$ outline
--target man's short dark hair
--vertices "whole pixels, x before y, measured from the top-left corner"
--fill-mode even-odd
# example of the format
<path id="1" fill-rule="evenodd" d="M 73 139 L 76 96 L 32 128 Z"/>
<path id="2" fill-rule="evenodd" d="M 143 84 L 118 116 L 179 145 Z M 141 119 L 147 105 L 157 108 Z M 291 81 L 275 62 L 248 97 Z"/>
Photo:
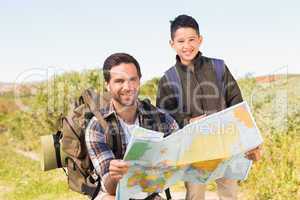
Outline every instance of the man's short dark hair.
<path id="1" fill-rule="evenodd" d="M 196 31 L 198 35 L 200 35 L 199 26 L 197 22 L 193 17 L 186 15 L 178 15 L 173 21 L 169 21 L 171 22 L 170 29 L 171 37 L 172 41 L 174 39 L 174 35 L 176 31 L 180 28 L 192 28 Z"/>
<path id="2" fill-rule="evenodd" d="M 125 64 L 131 63 L 135 65 L 139 78 L 141 78 L 141 75 L 140 66 L 136 59 L 132 56 L 128 54 L 124 53 L 116 53 L 111 55 L 104 61 L 103 68 L 103 72 L 104 80 L 107 82 L 109 82 L 111 77 L 110 75 L 110 71 L 114 66 L 118 66 L 119 65 L 122 63 L 127 63 Z"/>

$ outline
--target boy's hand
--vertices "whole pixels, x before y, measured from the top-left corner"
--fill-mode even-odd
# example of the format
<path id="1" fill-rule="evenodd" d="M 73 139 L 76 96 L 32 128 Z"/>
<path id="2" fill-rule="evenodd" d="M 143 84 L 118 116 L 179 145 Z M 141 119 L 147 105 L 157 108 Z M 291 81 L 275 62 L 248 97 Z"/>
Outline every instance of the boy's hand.
<path id="1" fill-rule="evenodd" d="M 261 150 L 261 146 L 260 146 L 256 147 L 257 148 L 251 150 L 247 152 L 246 153 L 246 158 L 250 160 L 257 161 L 261 158 L 262 154 Z"/>
<path id="2" fill-rule="evenodd" d="M 110 161 L 109 170 L 109 174 L 112 179 L 118 182 L 128 171 L 129 167 L 129 164 L 126 162 L 122 160 L 119 160 L 115 159 Z"/>
<path id="3" fill-rule="evenodd" d="M 202 115 L 201 115 L 190 119 L 189 122 L 190 123 L 194 122 L 195 121 L 199 120 L 204 117 L 206 117 L 206 114 Z"/>

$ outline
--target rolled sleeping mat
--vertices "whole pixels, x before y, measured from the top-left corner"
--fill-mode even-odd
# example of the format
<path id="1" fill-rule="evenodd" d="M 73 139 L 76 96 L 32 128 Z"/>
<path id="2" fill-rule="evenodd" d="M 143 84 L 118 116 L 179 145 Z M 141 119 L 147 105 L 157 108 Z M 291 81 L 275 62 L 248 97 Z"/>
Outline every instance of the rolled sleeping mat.
<path id="1" fill-rule="evenodd" d="M 45 171 L 51 170 L 53 169 L 65 167 L 65 162 L 66 154 L 62 151 L 61 144 L 60 134 L 58 133 L 50 135 L 42 136 L 41 137 L 42 152 L 41 167 L 44 172 Z"/>

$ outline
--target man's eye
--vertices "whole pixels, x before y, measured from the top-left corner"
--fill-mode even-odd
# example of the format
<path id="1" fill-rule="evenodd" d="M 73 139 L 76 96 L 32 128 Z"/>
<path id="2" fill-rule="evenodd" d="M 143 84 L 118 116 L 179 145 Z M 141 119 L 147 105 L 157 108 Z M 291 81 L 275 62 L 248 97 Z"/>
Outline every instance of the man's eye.
<path id="1" fill-rule="evenodd" d="M 130 82 L 137 82 L 138 80 L 138 78 L 132 78 L 131 77 Z"/>

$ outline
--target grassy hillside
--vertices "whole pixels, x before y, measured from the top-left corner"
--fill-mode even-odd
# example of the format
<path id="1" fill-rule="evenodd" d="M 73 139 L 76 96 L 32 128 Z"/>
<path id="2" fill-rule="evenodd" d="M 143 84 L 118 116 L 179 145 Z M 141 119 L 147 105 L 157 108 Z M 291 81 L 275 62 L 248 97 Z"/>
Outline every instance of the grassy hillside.
<path id="1" fill-rule="evenodd" d="M 15 150 L 8 143 L 4 143 L 1 139 L 0 150 L 0 200 L 11 200 L 15 199 L 22 200 L 26 200 L 59 199 L 64 200 L 79 199 L 86 199 L 82 196 L 68 191 L 65 175 L 64 177 L 62 170 L 54 170 L 46 173 L 41 171 L 39 162 L 31 160 L 26 157 L 15 152 Z"/>
<path id="2" fill-rule="evenodd" d="M 257 84 L 251 89 L 246 90 L 249 80 L 245 79 L 240 81 L 240 85 L 243 90 L 245 98 L 250 102 L 256 122 L 265 140 L 263 148 L 264 154 L 262 161 L 255 164 L 247 181 L 242 183 L 243 191 L 249 199 L 300 199 L 300 139 L 299 135 L 300 131 L 300 89 L 299 76 L 282 76 L 277 81 L 269 83 Z"/>
<path id="3" fill-rule="evenodd" d="M 15 99 L 12 93 L 5 93 L 0 96 L 0 199 L 75 199 L 79 199 L 84 197 L 68 190 L 65 176 L 62 170 L 55 170 L 48 172 L 40 172 L 39 163 L 25 153 L 30 153 L 38 157 L 40 150 L 39 136 L 52 133 L 56 130 L 58 117 L 61 113 L 66 114 L 73 99 L 85 88 L 92 87 L 99 91 L 103 90 L 102 78 L 97 70 L 92 70 L 81 73 L 74 72 L 55 77 L 48 82 L 32 85 L 35 89 L 34 96 L 27 90 L 22 91 L 20 97 Z M 257 83 L 255 78 L 247 77 L 238 81 L 245 99 L 249 103 L 258 126 L 262 133 L 265 141 L 264 146 L 264 155 L 262 161 L 256 163 L 251 172 L 247 181 L 241 183 L 241 189 L 244 199 L 300 199 L 300 160 L 300 144 L 299 140 L 300 126 L 300 76 L 282 76 L 274 82 Z M 141 89 L 141 96 L 150 98 L 154 102 L 158 81 L 158 77 L 145 83 Z"/>

